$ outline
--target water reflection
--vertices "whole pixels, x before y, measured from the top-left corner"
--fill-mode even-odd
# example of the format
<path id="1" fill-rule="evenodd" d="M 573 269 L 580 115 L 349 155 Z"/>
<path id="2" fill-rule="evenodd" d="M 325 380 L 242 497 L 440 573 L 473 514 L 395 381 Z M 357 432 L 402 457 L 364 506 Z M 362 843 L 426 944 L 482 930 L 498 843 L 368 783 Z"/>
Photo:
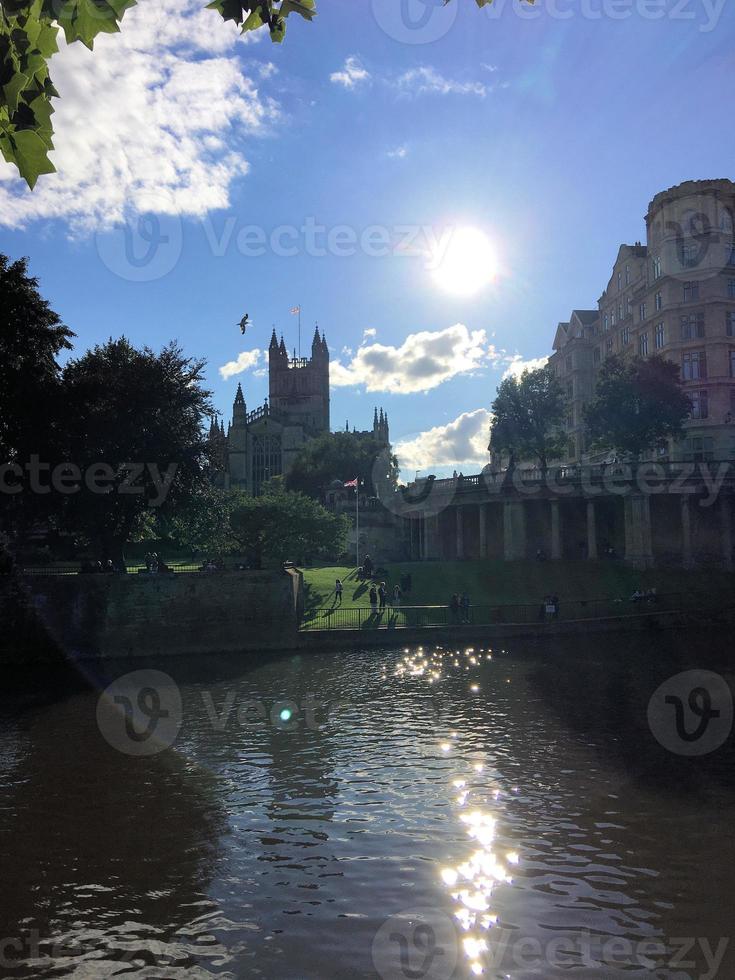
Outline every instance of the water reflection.
<path id="1" fill-rule="evenodd" d="M 452 917 L 460 955 L 456 976 L 531 977 L 702 977 L 708 966 L 701 946 L 687 952 L 698 966 L 684 972 L 672 965 L 676 936 L 705 937 L 714 951 L 730 931 L 729 899 L 735 883 L 732 742 L 700 761 L 671 756 L 651 736 L 646 723 L 646 700 L 665 676 L 700 663 L 731 678 L 728 644 L 720 637 L 596 638 L 594 650 L 574 641 L 487 648 L 417 648 L 287 657 L 220 657 L 155 665 L 173 675 L 182 692 L 184 723 L 174 748 L 147 760 L 116 754 L 95 729 L 96 691 L 72 688 L 0 704 L 0 836 L 4 880 L 13 884 L 0 895 L 0 935 L 14 937 L 38 929 L 41 953 L 2 973 L 14 976 L 83 976 L 307 978 L 340 977 L 403 977 L 385 967 L 400 945 L 389 927 L 379 960 L 372 946 L 385 922 L 417 907 Z M 98 669 L 93 685 L 104 688 L 121 664 Z M 610 964 L 606 942 L 627 943 L 620 961 Z M 729 948 L 715 976 L 735 976 Z M 53 952 L 54 940 L 73 949 L 70 957 Z M 644 942 L 659 944 L 659 954 L 640 953 Z M 567 941 L 563 962 L 549 947 Z M 263 711 L 237 711 L 257 702 Z"/>

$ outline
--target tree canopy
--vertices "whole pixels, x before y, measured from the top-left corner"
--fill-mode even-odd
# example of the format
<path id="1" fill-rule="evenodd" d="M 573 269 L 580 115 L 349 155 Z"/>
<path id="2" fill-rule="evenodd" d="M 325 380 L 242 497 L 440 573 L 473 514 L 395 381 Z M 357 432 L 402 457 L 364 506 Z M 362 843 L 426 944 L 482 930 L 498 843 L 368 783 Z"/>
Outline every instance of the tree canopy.
<path id="1" fill-rule="evenodd" d="M 347 481 L 357 477 L 368 493 L 378 495 L 383 492 L 395 489 L 398 475 L 398 464 L 396 458 L 381 440 L 369 433 L 334 432 L 324 433 L 306 444 L 297 455 L 286 481 L 289 489 L 302 492 L 314 498 L 320 498 L 323 491 L 334 480 Z"/>
<path id="2" fill-rule="evenodd" d="M 49 60 L 58 51 L 57 38 L 59 29 L 63 30 L 67 43 L 80 41 L 91 50 L 99 33 L 117 33 L 125 11 L 136 4 L 134 0 L 0 0 L 0 151 L 6 160 L 16 166 L 20 174 L 32 189 L 40 175 L 54 172 L 55 168 L 48 155 L 53 148 L 52 98 L 59 96 L 49 73 Z M 205 6 L 241 27 L 243 33 L 263 28 L 268 30 L 272 41 L 279 43 L 285 38 L 287 18 L 294 12 L 310 22 L 316 14 L 316 0 L 213 0 Z M 478 7 L 484 7 L 493 0 L 475 0 Z"/>
<path id="3" fill-rule="evenodd" d="M 536 460 L 542 469 L 546 469 L 550 460 L 561 456 L 564 451 L 565 443 L 562 427 L 565 411 L 565 401 L 561 385 L 550 367 L 524 371 L 520 378 L 511 376 L 501 381 L 491 408 L 493 415 L 490 432 L 490 451 L 508 454 L 510 468 L 519 460 Z"/>
<path id="4" fill-rule="evenodd" d="M 105 557 L 122 558 L 125 543 L 153 528 L 158 517 L 180 506 L 208 480 L 208 445 L 204 431 L 204 420 L 211 415 L 210 393 L 202 387 L 204 362 L 186 357 L 173 342 L 157 353 L 147 347 L 137 350 L 126 338 L 108 341 L 67 364 L 62 375 L 64 402 L 65 456 L 84 476 L 78 491 L 67 494 L 64 507 L 64 523 L 94 544 Z"/>
<path id="5" fill-rule="evenodd" d="M 230 525 L 240 553 L 247 555 L 255 567 L 261 567 L 264 562 L 275 563 L 291 560 L 299 563 L 312 562 L 321 558 L 333 559 L 344 550 L 350 523 L 348 517 L 331 513 L 315 500 L 301 493 L 286 490 L 279 479 L 267 484 L 264 493 L 258 497 L 243 496 L 233 510 L 230 519 Z"/>
<path id="6" fill-rule="evenodd" d="M 647 358 L 614 355 L 607 358 L 600 369 L 593 399 L 585 409 L 585 422 L 594 445 L 600 448 L 614 449 L 637 460 L 645 451 L 664 446 L 669 438 L 680 439 L 683 433 L 683 424 L 692 411 L 692 405 L 683 388 L 678 366 L 660 355 L 653 355 Z"/>

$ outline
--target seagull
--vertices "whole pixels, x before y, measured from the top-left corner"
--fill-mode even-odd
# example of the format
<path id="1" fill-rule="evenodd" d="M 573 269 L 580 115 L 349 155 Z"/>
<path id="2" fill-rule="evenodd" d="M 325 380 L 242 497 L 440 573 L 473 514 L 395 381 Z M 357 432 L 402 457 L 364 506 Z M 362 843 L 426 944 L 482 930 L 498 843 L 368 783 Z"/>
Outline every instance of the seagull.
<path id="1" fill-rule="evenodd" d="M 242 335 L 244 335 L 248 326 L 250 325 L 249 320 L 249 314 L 246 313 L 239 323 L 239 327 Z"/>

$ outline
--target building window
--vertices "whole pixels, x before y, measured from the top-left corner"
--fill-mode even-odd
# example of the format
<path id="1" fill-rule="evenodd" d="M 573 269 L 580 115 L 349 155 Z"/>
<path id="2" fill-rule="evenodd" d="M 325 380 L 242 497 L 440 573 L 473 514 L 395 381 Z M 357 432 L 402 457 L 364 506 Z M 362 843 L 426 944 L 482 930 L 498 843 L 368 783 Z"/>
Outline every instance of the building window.
<path id="1" fill-rule="evenodd" d="M 689 243 L 682 246 L 682 263 L 685 268 L 691 268 L 697 265 L 699 261 L 700 248 L 698 244 Z"/>
<path id="2" fill-rule="evenodd" d="M 685 381 L 701 380 L 707 378 L 706 361 L 706 355 L 704 351 L 689 351 L 682 354 L 682 376 Z"/>
<path id="3" fill-rule="evenodd" d="M 688 441 L 694 462 L 711 461 L 714 457 L 714 439 L 711 437 L 694 437 Z"/>
<path id="4" fill-rule="evenodd" d="M 684 301 L 687 302 L 699 299 L 699 282 L 684 282 Z"/>
<path id="5" fill-rule="evenodd" d="M 662 275 L 662 266 L 660 257 L 655 257 L 652 262 L 653 276 L 654 281 L 660 279 Z"/>
<path id="6" fill-rule="evenodd" d="M 593 352 L 593 363 L 596 365 L 600 363 L 601 357 L 601 353 L 600 348 L 596 347 Z"/>
<path id="7" fill-rule="evenodd" d="M 731 349 L 729 353 L 730 371 L 730 377 L 735 379 L 735 350 Z"/>
<path id="8" fill-rule="evenodd" d="M 657 292 L 655 295 L 655 309 L 658 313 L 662 310 L 663 304 L 662 292 Z"/>
<path id="9" fill-rule="evenodd" d="M 617 278 L 617 286 L 619 292 L 622 288 L 622 273 L 618 271 Z"/>
<path id="10" fill-rule="evenodd" d="M 702 390 L 689 393 L 689 396 L 692 402 L 692 408 L 691 417 L 694 419 L 708 419 L 708 398 L 707 391 Z"/>
<path id="11" fill-rule="evenodd" d="M 572 409 L 567 414 L 566 421 L 566 425 L 567 429 L 573 428 L 574 424 L 574 414 Z"/>
<path id="12" fill-rule="evenodd" d="M 565 361 L 565 365 L 567 372 L 571 371 L 573 367 L 572 357 L 571 355 L 566 357 Z"/>
<path id="13" fill-rule="evenodd" d="M 632 297 L 628 296 L 626 300 L 626 315 L 630 315 L 632 312 Z"/>
<path id="14" fill-rule="evenodd" d="M 656 349 L 660 349 L 664 347 L 665 343 L 665 327 L 664 323 L 660 323 L 656 325 L 655 332 L 655 345 Z"/>
<path id="15" fill-rule="evenodd" d="M 688 340 L 705 337 L 704 313 L 688 314 L 681 317 L 681 340 Z"/>
<path id="16" fill-rule="evenodd" d="M 646 304 L 642 302 L 639 306 L 639 318 L 641 322 L 645 321 L 646 317 Z"/>
<path id="17" fill-rule="evenodd" d="M 613 342 L 612 338 L 608 338 L 606 341 L 606 353 L 608 354 L 612 353 L 613 349 Z"/>
<path id="18" fill-rule="evenodd" d="M 603 318 L 603 331 L 607 332 L 609 328 L 609 319 L 607 314 L 605 314 Z M 735 285 L 735 281 L 733 281 L 734 283 Z"/>
<path id="19" fill-rule="evenodd" d="M 735 279 L 729 279 L 728 282 L 728 297 L 735 298 Z"/>
<path id="20" fill-rule="evenodd" d="M 626 285 L 630 284 L 630 266 L 626 264 L 625 269 L 625 281 Z"/>
<path id="21" fill-rule="evenodd" d="M 573 399 L 574 393 L 574 387 L 573 383 L 569 383 L 567 386 L 567 396 L 570 400 Z"/>
<path id="22" fill-rule="evenodd" d="M 630 330 L 627 326 L 622 329 L 621 334 L 621 345 L 624 346 L 628 345 L 630 342 Z"/>
<path id="23" fill-rule="evenodd" d="M 618 319 L 622 321 L 624 315 L 623 312 L 623 304 L 621 303 L 619 304 L 618 305 Z"/>
<path id="24" fill-rule="evenodd" d="M 639 352 L 640 356 L 647 356 L 648 352 L 648 337 L 647 333 L 644 333 L 639 336 Z"/>
<path id="25" fill-rule="evenodd" d="M 727 247 L 728 253 L 727 264 L 730 266 L 735 266 L 735 241 L 729 243 Z"/>
<path id="26" fill-rule="evenodd" d="M 735 336 L 735 311 L 728 311 L 726 315 L 726 335 L 730 337 Z"/>
<path id="27" fill-rule="evenodd" d="M 614 327 L 616 324 L 616 314 L 614 308 L 611 312 L 611 325 Z"/>

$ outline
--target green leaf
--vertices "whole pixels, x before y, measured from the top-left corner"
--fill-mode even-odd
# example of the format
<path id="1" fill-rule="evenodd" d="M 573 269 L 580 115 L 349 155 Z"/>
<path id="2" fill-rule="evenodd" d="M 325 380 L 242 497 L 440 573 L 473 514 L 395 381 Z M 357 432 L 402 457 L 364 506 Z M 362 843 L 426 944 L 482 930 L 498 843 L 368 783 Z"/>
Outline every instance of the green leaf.
<path id="1" fill-rule="evenodd" d="M 311 21 L 316 14 L 315 4 L 315 0 L 283 0 L 280 10 L 280 14 L 284 17 L 288 16 L 291 12 L 295 12 L 307 20 Z"/>
<path id="2" fill-rule="evenodd" d="M 245 20 L 242 27 L 242 33 L 253 30 L 255 30 L 263 26 L 263 21 L 258 9 L 253 9 Z"/>
<path id="3" fill-rule="evenodd" d="M 47 153 L 47 147 L 42 138 L 32 130 L 23 130 L 12 134 L 11 139 L 14 151 L 14 159 L 22 176 L 32 191 L 40 174 L 54 173 L 56 169 L 49 159 Z"/>
<path id="4" fill-rule="evenodd" d="M 14 113 L 17 110 L 19 97 L 21 93 L 26 87 L 29 81 L 29 77 L 21 73 L 16 73 L 2 89 L 6 105 L 10 114 Z"/>

